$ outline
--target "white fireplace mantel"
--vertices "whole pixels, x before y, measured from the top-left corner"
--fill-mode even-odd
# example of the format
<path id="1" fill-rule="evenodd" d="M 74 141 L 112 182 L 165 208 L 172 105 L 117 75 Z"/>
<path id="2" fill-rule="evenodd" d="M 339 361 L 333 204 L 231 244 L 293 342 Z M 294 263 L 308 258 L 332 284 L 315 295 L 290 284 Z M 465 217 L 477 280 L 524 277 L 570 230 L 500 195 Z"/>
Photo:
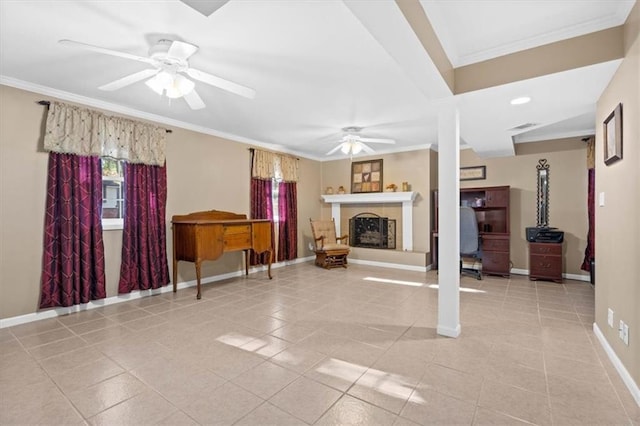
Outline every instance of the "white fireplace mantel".
<path id="1" fill-rule="evenodd" d="M 413 251 L 413 228 L 412 221 L 413 203 L 418 193 L 410 190 L 409 192 L 390 192 L 370 193 L 342 194 L 322 195 L 323 201 L 332 205 L 332 216 L 335 221 L 337 235 L 341 235 L 340 229 L 341 209 L 341 204 L 385 204 L 402 203 L 402 208 L 403 250 L 408 251 Z"/>

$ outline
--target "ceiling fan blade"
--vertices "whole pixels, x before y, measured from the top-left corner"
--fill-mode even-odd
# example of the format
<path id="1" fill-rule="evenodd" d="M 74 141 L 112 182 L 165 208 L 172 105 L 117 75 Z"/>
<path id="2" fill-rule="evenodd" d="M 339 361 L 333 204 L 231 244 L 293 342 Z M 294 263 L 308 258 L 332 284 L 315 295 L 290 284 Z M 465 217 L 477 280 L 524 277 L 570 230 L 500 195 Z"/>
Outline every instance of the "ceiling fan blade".
<path id="1" fill-rule="evenodd" d="M 154 63 L 149 57 L 143 57 L 124 52 L 109 49 L 101 47 L 79 42 L 71 40 L 64 39 L 58 41 L 59 44 L 76 47 L 108 55 L 120 57 L 150 64 Z"/>
<path id="2" fill-rule="evenodd" d="M 153 76 L 159 73 L 161 69 L 147 69 L 142 71 L 129 75 L 99 87 L 97 88 L 104 91 L 114 91 L 132 84 L 145 79 Z"/>
<path id="3" fill-rule="evenodd" d="M 192 90 L 183 96 L 185 100 L 191 109 L 196 110 L 202 109 L 206 107 L 205 103 L 203 101 L 200 96 L 199 96 L 195 90 Z"/>
<path id="4" fill-rule="evenodd" d="M 396 144 L 395 140 L 389 139 L 372 138 L 360 137 L 359 140 L 363 142 L 373 143 L 388 144 Z"/>
<path id="5" fill-rule="evenodd" d="M 358 142 L 358 143 L 362 148 L 362 150 L 369 154 L 374 154 L 375 152 L 372 148 L 361 142 Z"/>
<path id="6" fill-rule="evenodd" d="M 188 43 L 180 41 L 173 41 L 167 53 L 168 57 L 185 60 L 195 53 L 198 49 L 198 46 Z"/>
<path id="7" fill-rule="evenodd" d="M 197 80 L 222 89 L 249 99 L 253 99 L 256 93 L 255 90 L 207 73 L 192 68 L 188 68 L 186 72 L 191 77 Z"/>
<path id="8" fill-rule="evenodd" d="M 338 145 L 328 152 L 326 155 L 331 155 L 337 151 L 342 148 L 342 144 L 338 144 Z"/>
<path id="9" fill-rule="evenodd" d="M 195 10 L 208 17 L 221 7 L 225 5 L 229 0 L 209 0 L 205 1 L 201 0 L 181 0 L 181 1 Z"/>

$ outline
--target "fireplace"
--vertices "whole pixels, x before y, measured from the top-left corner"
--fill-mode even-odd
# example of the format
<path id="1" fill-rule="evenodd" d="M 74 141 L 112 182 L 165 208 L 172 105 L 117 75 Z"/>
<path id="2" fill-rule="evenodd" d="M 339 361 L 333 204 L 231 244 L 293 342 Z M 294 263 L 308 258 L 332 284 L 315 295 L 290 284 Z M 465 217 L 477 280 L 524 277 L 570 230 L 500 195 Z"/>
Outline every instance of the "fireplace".
<path id="1" fill-rule="evenodd" d="M 396 245 L 396 220 L 384 217 L 371 213 L 361 213 L 349 219 L 350 234 L 350 245 L 353 247 L 359 247 L 383 249 L 395 249 Z"/>

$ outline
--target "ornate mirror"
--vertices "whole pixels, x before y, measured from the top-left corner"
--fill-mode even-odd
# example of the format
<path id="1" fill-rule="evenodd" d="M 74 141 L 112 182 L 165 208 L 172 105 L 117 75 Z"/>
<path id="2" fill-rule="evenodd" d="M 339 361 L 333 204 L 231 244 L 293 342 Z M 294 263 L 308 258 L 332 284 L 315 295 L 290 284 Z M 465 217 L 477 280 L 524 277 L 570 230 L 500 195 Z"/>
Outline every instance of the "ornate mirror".
<path id="1" fill-rule="evenodd" d="M 546 159 L 539 159 L 537 167 L 537 212 L 537 227 L 548 227 L 549 225 L 549 166 Z"/>

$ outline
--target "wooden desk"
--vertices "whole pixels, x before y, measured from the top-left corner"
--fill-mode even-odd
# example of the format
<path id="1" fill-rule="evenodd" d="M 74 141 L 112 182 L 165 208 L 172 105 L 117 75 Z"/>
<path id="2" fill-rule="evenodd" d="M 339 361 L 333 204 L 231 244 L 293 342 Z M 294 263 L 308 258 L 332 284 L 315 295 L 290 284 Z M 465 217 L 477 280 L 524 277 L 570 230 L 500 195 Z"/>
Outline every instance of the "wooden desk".
<path id="1" fill-rule="evenodd" d="M 479 233 L 481 237 L 482 261 L 482 273 L 507 277 L 510 276 L 510 186 L 496 186 L 490 187 L 460 188 L 460 205 L 472 207 L 475 212 L 478 224 Z M 431 237 L 432 269 L 438 269 L 438 191 L 433 191 L 434 225 Z"/>
<path id="2" fill-rule="evenodd" d="M 482 274 L 497 275 L 506 277 L 510 276 L 510 259 L 509 234 L 487 233 L 480 232 L 482 255 L 481 261 L 482 265 Z M 438 270 L 438 232 L 432 231 L 431 254 L 432 270 Z"/>
<path id="3" fill-rule="evenodd" d="M 245 215 L 213 210 L 211 211 L 197 212 L 186 215 L 177 215 L 172 217 L 173 231 L 173 292 L 177 291 L 177 262 L 183 260 L 195 263 L 197 280 L 197 299 L 201 299 L 201 263 L 206 260 L 217 260 L 223 253 L 242 250 L 245 254 L 245 272 L 248 276 L 249 258 L 250 249 L 259 254 L 268 251 L 268 275 L 271 280 L 271 265 L 273 258 L 273 250 L 271 242 L 271 221 L 267 219 L 247 219 Z"/>

